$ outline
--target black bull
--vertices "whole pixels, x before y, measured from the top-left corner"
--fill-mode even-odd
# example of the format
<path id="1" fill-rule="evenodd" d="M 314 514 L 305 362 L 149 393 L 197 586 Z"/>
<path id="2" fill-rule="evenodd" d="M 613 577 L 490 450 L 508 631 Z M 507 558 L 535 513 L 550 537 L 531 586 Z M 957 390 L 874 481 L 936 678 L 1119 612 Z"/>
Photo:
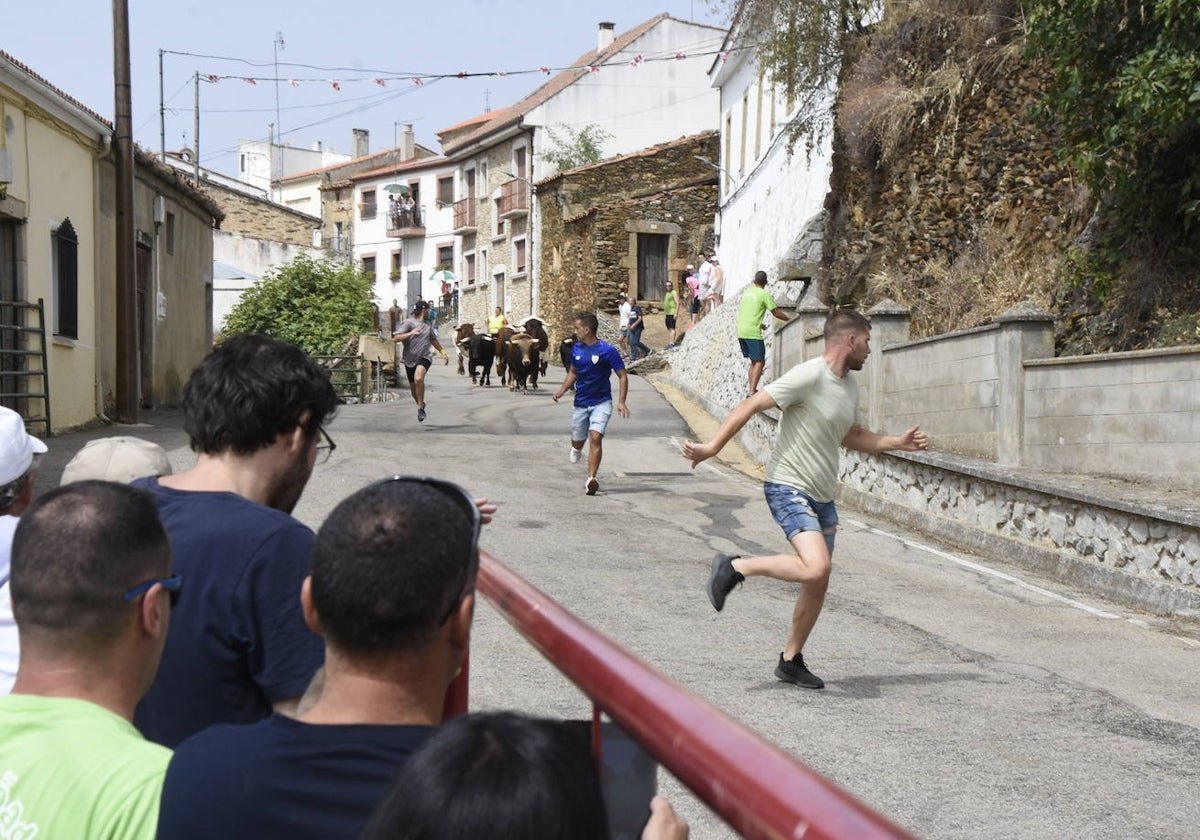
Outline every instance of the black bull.
<path id="1" fill-rule="evenodd" d="M 465 347 L 468 357 L 468 370 L 474 385 L 478 376 L 478 384 L 490 386 L 491 367 L 494 359 L 495 351 L 493 340 L 491 336 L 484 334 L 475 334 L 465 339 Z"/>

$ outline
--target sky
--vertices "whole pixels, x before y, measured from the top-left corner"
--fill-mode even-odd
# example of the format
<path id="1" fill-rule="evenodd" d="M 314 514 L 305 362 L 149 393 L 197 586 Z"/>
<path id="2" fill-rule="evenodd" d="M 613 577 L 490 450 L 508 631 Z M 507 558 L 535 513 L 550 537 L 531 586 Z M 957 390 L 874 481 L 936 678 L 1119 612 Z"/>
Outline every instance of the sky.
<path id="1" fill-rule="evenodd" d="M 465 0 L 328 2 L 261 0 L 129 0 L 134 140 L 151 152 L 160 150 L 159 51 L 164 49 L 162 94 L 165 101 L 165 144 L 168 151 L 193 146 L 194 73 L 200 73 L 200 157 L 202 165 L 230 175 L 236 174 L 238 140 L 265 140 L 277 121 L 284 141 L 306 149 L 319 140 L 327 149 L 350 153 L 352 128 L 369 129 L 371 152 L 395 146 L 400 125 L 412 123 L 418 142 L 439 152 L 436 132 L 490 109 L 506 108 L 549 78 L 539 68 L 563 69 L 596 45 L 599 21 L 613 21 L 617 35 L 660 13 L 723 27 L 728 23 L 708 0 Z M 4 0 L 0 48 L 100 115 L 113 119 L 112 4 L 98 0 Z M 497 74 L 459 79 L 459 72 Z"/>

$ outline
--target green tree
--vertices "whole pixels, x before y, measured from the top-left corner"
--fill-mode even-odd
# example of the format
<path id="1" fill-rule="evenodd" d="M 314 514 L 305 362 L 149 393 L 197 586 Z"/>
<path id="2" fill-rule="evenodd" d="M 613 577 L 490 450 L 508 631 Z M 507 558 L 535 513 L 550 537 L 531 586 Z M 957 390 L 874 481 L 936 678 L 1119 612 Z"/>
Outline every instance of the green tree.
<path id="1" fill-rule="evenodd" d="M 1186 233 L 1200 212 L 1200 4 L 1193 0 L 1144 0 L 1135 4 L 1121 0 L 1028 0 L 1027 45 L 1029 55 L 1046 63 L 1052 79 L 1039 114 L 1061 133 L 1064 153 L 1076 165 L 1089 186 L 1123 223 L 1125 233 L 1143 234 Z"/>
<path id="2" fill-rule="evenodd" d="M 257 284 L 246 290 L 225 322 L 224 333 L 260 332 L 296 344 L 312 355 L 336 353 L 349 335 L 372 330 L 373 276 L 361 272 L 354 266 L 311 257 L 303 253 L 286 265 L 273 269 Z"/>
<path id="3" fill-rule="evenodd" d="M 543 160 L 555 166 L 559 172 L 600 161 L 603 157 L 603 144 L 612 137 L 611 133 L 595 124 L 588 124 L 575 131 L 565 124 L 561 124 L 548 129 L 551 146 L 542 153 Z"/>

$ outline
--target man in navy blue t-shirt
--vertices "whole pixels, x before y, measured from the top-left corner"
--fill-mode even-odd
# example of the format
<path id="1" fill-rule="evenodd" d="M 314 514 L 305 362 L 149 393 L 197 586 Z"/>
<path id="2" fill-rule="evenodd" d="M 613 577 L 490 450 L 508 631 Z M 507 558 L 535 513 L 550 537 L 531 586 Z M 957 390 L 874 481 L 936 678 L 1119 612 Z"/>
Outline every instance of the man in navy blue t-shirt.
<path id="1" fill-rule="evenodd" d="M 211 724 L 254 722 L 276 711 L 293 711 L 323 660 L 323 645 L 306 628 L 299 600 L 299 587 L 308 573 L 314 533 L 290 515 L 319 459 L 328 455 L 333 445 L 323 429 L 339 403 L 327 373 L 299 347 L 261 335 L 245 334 L 222 341 L 196 368 L 183 389 L 184 426 L 199 459 L 191 470 L 133 483 L 152 494 L 170 539 L 175 570 L 186 578 L 193 597 L 183 600 L 173 615 L 162 662 L 154 682 L 135 712 L 135 725 L 149 740 L 171 747 Z"/>
<path id="2" fill-rule="evenodd" d="M 552 396 L 555 403 L 574 384 L 575 392 L 570 463 L 579 463 L 585 439 L 589 442 L 588 461 L 589 475 L 585 483 L 586 495 L 595 495 L 599 488 L 598 471 L 602 456 L 602 440 L 613 410 L 610 380 L 613 371 L 618 375 L 619 383 L 617 410 L 624 419 L 631 415 L 626 405 L 628 385 L 627 371 L 618 350 L 597 337 L 598 320 L 594 312 L 577 313 L 574 323 L 575 342 L 571 348 L 572 359 L 569 372 L 558 392 Z"/>
<path id="3" fill-rule="evenodd" d="M 355 840 L 394 773 L 441 721 L 446 692 L 465 661 L 473 615 L 479 525 L 496 509 L 452 484 L 429 479 L 393 477 L 366 487 L 345 500 L 330 514 L 317 535 L 312 556 L 312 573 L 298 592 L 313 638 L 324 638 L 326 661 L 323 684 L 314 703 L 294 719 L 277 714 L 249 726 L 214 726 L 178 746 L 166 773 L 157 834 L 159 840 L 214 838 Z"/>

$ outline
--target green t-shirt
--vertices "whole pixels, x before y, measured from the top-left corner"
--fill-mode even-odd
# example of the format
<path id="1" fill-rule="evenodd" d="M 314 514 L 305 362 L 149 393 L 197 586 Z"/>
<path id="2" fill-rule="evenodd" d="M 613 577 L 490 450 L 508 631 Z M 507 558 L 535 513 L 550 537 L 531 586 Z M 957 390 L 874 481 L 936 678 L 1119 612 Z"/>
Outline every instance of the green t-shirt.
<path id="1" fill-rule="evenodd" d="M 777 441 L 767 467 L 766 480 L 801 489 L 818 502 L 832 502 L 837 479 L 840 443 L 856 421 L 859 391 L 854 377 L 849 371 L 843 379 L 834 375 L 822 357 L 816 357 L 793 368 L 764 387 L 782 411 L 778 427 Z"/>
<path id="2" fill-rule="evenodd" d="M 669 316 L 675 315 L 677 311 L 677 296 L 674 289 L 666 291 L 663 301 L 663 307 L 664 315 Z"/>
<path id="3" fill-rule="evenodd" d="M 765 314 L 774 310 L 776 305 L 772 297 L 764 288 L 752 284 L 743 291 L 737 321 L 737 337 L 747 339 L 759 339 L 763 338 L 761 327 Z"/>
<path id="4" fill-rule="evenodd" d="M 25 695 L 0 696 L 0 830 L 6 838 L 87 838 L 91 840 L 154 840 L 163 780 L 171 754 L 166 748 L 146 741 L 130 722 L 95 704 L 83 700 Z"/>

